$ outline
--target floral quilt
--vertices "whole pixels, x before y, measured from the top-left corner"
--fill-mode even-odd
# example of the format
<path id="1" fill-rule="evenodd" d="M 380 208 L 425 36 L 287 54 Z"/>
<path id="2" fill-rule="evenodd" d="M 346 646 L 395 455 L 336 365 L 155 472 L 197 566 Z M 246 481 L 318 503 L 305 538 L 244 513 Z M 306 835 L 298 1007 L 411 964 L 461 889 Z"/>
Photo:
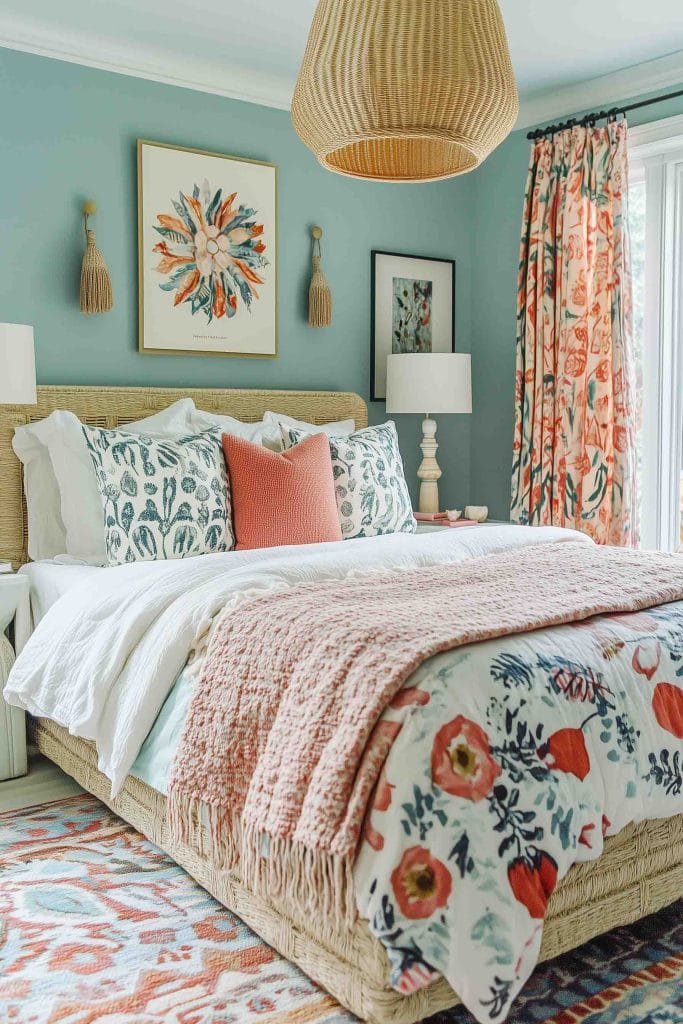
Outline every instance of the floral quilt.
<path id="1" fill-rule="evenodd" d="M 358 909 L 387 950 L 392 968 L 392 985 L 407 994 L 443 974 L 479 1022 L 501 1022 L 538 961 L 547 900 L 573 863 L 598 858 L 606 835 L 616 834 L 629 823 L 683 813 L 683 602 L 642 612 L 604 617 L 471 645 L 433 657 L 415 673 L 380 721 L 376 736 L 379 742 L 393 741 L 368 813 L 354 873 Z"/>

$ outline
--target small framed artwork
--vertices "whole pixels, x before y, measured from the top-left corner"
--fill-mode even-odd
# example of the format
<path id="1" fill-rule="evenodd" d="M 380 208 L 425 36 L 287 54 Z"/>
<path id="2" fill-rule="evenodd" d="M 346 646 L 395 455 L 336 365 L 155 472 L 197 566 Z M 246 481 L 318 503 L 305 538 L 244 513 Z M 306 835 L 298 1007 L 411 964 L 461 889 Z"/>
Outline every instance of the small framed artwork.
<path id="1" fill-rule="evenodd" d="M 276 168 L 272 164 L 138 139 L 139 338 L 139 349 L 143 353 L 223 355 L 269 358 L 277 356 L 277 305 Z"/>
<path id="2" fill-rule="evenodd" d="M 390 353 L 455 352 L 455 260 L 410 255 L 373 250 L 371 254 L 372 294 L 371 357 L 371 401 L 383 400 L 386 396 L 386 359 Z"/>

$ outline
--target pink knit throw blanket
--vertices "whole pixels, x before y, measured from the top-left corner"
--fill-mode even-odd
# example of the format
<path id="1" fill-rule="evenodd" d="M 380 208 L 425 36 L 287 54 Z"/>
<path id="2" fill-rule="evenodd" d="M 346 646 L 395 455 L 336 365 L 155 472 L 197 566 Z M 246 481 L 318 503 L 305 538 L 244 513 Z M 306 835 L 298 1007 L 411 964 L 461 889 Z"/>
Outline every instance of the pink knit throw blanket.
<path id="1" fill-rule="evenodd" d="M 235 868 L 252 890 L 336 915 L 352 915 L 350 874 L 366 806 L 392 741 L 377 726 L 383 711 L 414 670 L 434 654 L 469 643 L 583 619 L 597 613 L 627 612 L 683 599 L 683 557 L 572 543 L 536 546 L 457 564 L 393 571 L 375 571 L 339 580 L 308 583 L 254 598 L 226 613 L 216 625 L 179 746 L 170 782 L 169 813 L 174 837 L 189 843 L 207 826 L 210 849 L 204 852 L 219 866 Z"/>

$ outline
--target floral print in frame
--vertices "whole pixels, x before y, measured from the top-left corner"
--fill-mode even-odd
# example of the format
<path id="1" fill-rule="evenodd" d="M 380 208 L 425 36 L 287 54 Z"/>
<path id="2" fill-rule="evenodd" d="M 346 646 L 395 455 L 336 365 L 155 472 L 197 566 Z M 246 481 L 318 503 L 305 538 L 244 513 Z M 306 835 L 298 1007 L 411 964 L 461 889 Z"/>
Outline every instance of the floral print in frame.
<path id="1" fill-rule="evenodd" d="M 276 168 L 271 164 L 139 140 L 138 151 L 140 302 L 140 350 L 144 352 L 232 355 L 271 357 L 277 355 L 276 268 Z"/>

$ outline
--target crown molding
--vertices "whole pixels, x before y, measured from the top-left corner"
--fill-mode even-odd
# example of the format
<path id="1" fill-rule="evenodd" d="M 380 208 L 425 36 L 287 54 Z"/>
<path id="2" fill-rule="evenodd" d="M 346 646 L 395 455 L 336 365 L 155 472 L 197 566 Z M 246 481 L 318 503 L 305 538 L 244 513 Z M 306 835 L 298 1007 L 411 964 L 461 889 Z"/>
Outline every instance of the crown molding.
<path id="1" fill-rule="evenodd" d="M 68 38 L 59 36 L 54 27 L 34 21 L 24 21 L 0 14 L 0 47 L 11 49 L 164 84 L 285 110 L 290 109 L 293 84 L 284 77 L 256 72 L 247 68 L 200 60 L 191 56 L 140 47 L 120 47 L 91 34 L 70 32 Z M 607 75 L 521 99 L 517 129 L 527 128 L 586 110 L 615 104 L 628 98 L 664 89 L 683 82 L 683 50 L 673 54 Z"/>
<path id="2" fill-rule="evenodd" d="M 97 37 L 83 33 L 69 33 L 68 38 L 59 38 L 52 28 L 34 23 L 22 25 L 16 19 L 0 16 L 0 47 L 15 50 L 120 74 L 289 111 L 291 105 L 292 85 L 285 79 L 244 68 L 203 61 L 187 55 L 141 48 L 121 48 Z"/>
<path id="3" fill-rule="evenodd" d="M 516 125 L 517 129 L 528 128 L 569 116 L 585 110 L 595 110 L 622 102 L 630 98 L 651 93 L 683 83 L 683 50 L 670 55 L 650 61 L 607 75 L 602 76 L 524 99 L 520 102 L 520 114 Z"/>

